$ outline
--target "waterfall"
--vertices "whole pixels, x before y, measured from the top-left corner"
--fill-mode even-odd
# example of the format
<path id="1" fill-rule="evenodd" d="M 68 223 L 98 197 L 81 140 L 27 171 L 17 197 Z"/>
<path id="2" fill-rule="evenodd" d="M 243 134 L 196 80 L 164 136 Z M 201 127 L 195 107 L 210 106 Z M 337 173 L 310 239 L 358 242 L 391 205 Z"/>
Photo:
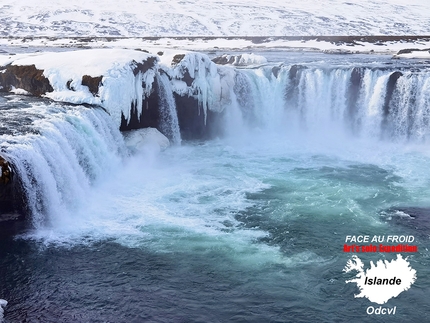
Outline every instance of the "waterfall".
<path id="1" fill-rule="evenodd" d="M 91 186 L 95 184 L 99 179 L 109 175 L 119 163 L 121 155 L 125 154 L 122 136 L 109 115 L 99 108 L 91 108 L 66 106 L 55 103 L 47 104 L 32 104 L 31 109 L 36 109 L 41 119 L 32 121 L 31 128 L 32 132 L 16 136 L 3 134 L 0 138 L 0 147 L 3 155 L 10 161 L 19 177 L 20 185 L 25 196 L 25 207 L 31 216 L 32 225 L 36 228 L 48 226 L 65 214 L 71 214 L 79 208 L 81 202 L 85 200 Z"/>
<path id="2" fill-rule="evenodd" d="M 283 66 L 277 74 L 267 66 L 255 69 L 241 70 L 237 72 L 234 85 L 237 103 L 241 107 L 245 124 L 262 127 L 268 131 L 282 127 L 298 127 L 303 131 L 317 136 L 329 132 L 344 136 L 354 136 L 371 140 L 424 141 L 429 137 L 430 95 L 430 74 L 427 70 L 399 71 L 394 69 L 362 67 L 319 67 L 293 65 Z"/>
<path id="3" fill-rule="evenodd" d="M 167 137 L 175 144 L 181 144 L 181 138 L 176 106 L 175 100 L 173 96 L 173 91 L 171 83 L 168 77 L 165 73 L 157 74 L 156 78 L 158 86 L 159 95 L 160 129 L 163 134 Z"/>
<path id="4" fill-rule="evenodd" d="M 68 214 L 81 206 L 92 186 L 118 166 L 122 156 L 126 154 L 118 120 L 120 114 L 126 125 L 136 113 L 136 122 L 131 128 L 156 127 L 175 144 L 181 144 L 181 125 L 188 130 L 191 139 L 223 135 L 234 137 L 251 134 L 255 131 L 262 133 L 287 134 L 292 141 L 304 134 L 314 138 L 347 140 L 351 136 L 370 141 L 426 142 L 430 134 L 430 73 L 427 67 L 418 68 L 387 66 L 324 65 L 315 63 L 299 65 L 266 65 L 249 68 L 237 68 L 230 66 L 217 66 L 202 54 L 186 54 L 195 59 L 183 59 L 177 67 L 150 68 L 146 72 L 134 70 L 128 64 L 122 73 L 111 73 L 103 79 L 100 91 L 103 100 L 84 89 L 81 94 L 68 89 L 62 98 L 84 95 L 91 102 L 98 102 L 106 110 L 33 100 L 29 107 L 16 107 L 2 110 L 2 134 L 0 138 L 0 150 L 3 157 L 10 162 L 19 177 L 25 201 L 25 207 L 32 216 L 34 227 L 40 227 L 50 223 L 53 214 Z M 204 118 L 200 113 L 200 107 L 204 107 Z"/>

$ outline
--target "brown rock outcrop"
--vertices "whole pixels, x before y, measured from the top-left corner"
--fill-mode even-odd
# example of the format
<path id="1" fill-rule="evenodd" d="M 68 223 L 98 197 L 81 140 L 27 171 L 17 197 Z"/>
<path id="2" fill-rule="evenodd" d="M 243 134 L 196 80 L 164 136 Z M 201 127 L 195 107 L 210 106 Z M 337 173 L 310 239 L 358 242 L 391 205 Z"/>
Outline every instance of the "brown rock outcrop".
<path id="1" fill-rule="evenodd" d="M 33 65 L 20 66 L 18 65 L 8 65 L 0 68 L 0 91 L 9 92 L 13 87 L 23 89 L 31 94 L 36 96 L 40 96 L 48 92 L 52 92 L 53 89 L 48 80 L 43 74 L 43 70 L 39 70 Z"/>

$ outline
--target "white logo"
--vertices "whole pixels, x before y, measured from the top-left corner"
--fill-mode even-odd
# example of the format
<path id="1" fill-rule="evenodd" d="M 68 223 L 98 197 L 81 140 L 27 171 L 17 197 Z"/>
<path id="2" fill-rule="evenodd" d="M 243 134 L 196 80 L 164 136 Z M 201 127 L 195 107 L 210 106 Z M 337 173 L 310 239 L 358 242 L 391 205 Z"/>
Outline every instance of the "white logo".
<path id="1" fill-rule="evenodd" d="M 393 297 L 397 297 L 400 293 L 409 289 L 416 279 L 416 271 L 410 267 L 410 263 L 399 254 L 398 254 L 396 259 L 394 259 L 390 262 L 381 260 L 377 261 L 376 265 L 370 260 L 370 268 L 365 270 L 363 262 L 355 255 L 348 261 L 343 271 L 347 273 L 353 270 L 359 271 L 355 278 L 345 282 L 347 283 L 356 283 L 361 292 L 354 296 L 357 298 L 361 298 L 366 297 L 372 302 L 379 304 L 383 304 Z"/>

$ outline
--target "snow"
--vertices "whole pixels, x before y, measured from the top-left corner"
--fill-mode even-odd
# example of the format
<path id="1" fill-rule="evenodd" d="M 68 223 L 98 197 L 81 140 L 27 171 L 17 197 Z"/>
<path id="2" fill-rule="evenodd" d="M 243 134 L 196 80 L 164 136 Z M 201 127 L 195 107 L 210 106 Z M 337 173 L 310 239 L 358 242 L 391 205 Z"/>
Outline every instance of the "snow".
<path id="1" fill-rule="evenodd" d="M 12 90 L 11 88 L 10 92 L 18 95 L 32 95 L 27 91 L 23 89 L 17 88 L 16 88 L 12 86 Z M 1 173 L 0 176 L 1 178 Z"/>
<path id="2" fill-rule="evenodd" d="M 430 60 L 430 50 L 424 50 L 422 51 L 413 51 L 410 53 L 397 54 L 393 56 L 393 58 L 397 58 L 416 59 L 425 59 Z"/>
<path id="3" fill-rule="evenodd" d="M 150 96 L 154 79 L 161 68 L 168 75 L 171 81 L 171 90 L 179 94 L 196 98 L 199 102 L 205 116 L 208 109 L 219 112 L 223 110 L 226 102 L 231 102 L 231 90 L 235 74 L 234 68 L 230 67 L 219 66 L 212 62 L 207 55 L 201 53 L 166 50 L 161 57 L 135 50 L 117 49 L 90 49 L 76 51 L 22 54 L 13 56 L 14 60 L 9 56 L 0 57 L 0 66 L 6 62 L 15 65 L 34 65 L 38 69 L 43 70 L 43 74 L 49 81 L 53 88 L 53 92 L 47 92 L 44 96 L 54 100 L 76 104 L 90 104 L 102 106 L 109 112 L 117 124 L 121 125 L 121 116 L 130 121 L 132 104 L 137 108 L 138 116 L 142 111 L 142 98 Z M 82 84 L 83 75 L 102 78 L 98 93 L 92 94 L 88 87 Z M 134 68 L 138 62 L 143 63 L 150 57 L 155 58 L 156 65 L 144 73 L 138 72 L 135 76 Z M 172 66 L 173 58 L 179 54 L 183 58 Z M 248 55 L 249 60 L 263 60 L 263 57 Z M 14 88 L 12 92 L 23 92 Z"/>
<path id="4" fill-rule="evenodd" d="M 139 51 L 119 49 L 91 49 L 66 52 L 37 53 L 16 55 L 12 61 L 10 57 L 0 58 L 0 65 L 7 63 L 14 65 L 35 65 L 36 69 L 44 70 L 43 75 L 47 77 L 54 91 L 45 94 L 45 96 L 54 100 L 78 104 L 93 104 L 103 106 L 113 117 L 117 124 L 121 124 L 121 113 L 128 121 L 130 117 L 130 109 L 132 102 L 136 104 L 140 113 L 142 104 L 141 98 L 143 94 L 149 94 L 155 73 L 151 68 L 145 74 L 139 73 L 134 76 L 133 69 L 137 62 L 144 62 L 152 55 Z M 94 77 L 103 76 L 99 93 L 95 96 L 90 92 L 87 86 L 82 85 L 82 78 L 85 74 Z M 143 80 L 149 87 L 142 89 Z"/>
<path id="5" fill-rule="evenodd" d="M 162 151 L 168 148 L 170 145 L 169 139 L 160 132 L 155 128 L 145 128 L 143 129 L 134 130 L 127 132 L 123 133 L 126 146 L 133 153 L 140 153 L 145 152 L 148 150 L 152 150 L 158 152 Z"/>
<path id="6" fill-rule="evenodd" d="M 286 0 L 276 0 L 266 3 L 255 0 L 209 0 L 204 2 L 193 0 L 125 0 L 120 3 L 114 0 L 75 1 L 55 0 L 2 0 L 0 6 L 0 54 L 4 45 L 7 51 L 13 46 L 17 49 L 54 47 L 57 51 L 72 48 L 110 48 L 145 49 L 154 54 L 165 50 L 220 51 L 249 50 L 256 54 L 260 50 L 318 51 L 330 53 L 380 53 L 393 55 L 403 48 L 430 49 L 430 37 L 414 40 L 380 41 L 376 42 L 357 40 L 353 43 L 322 41 L 318 39 L 285 39 L 277 36 L 379 36 L 428 35 L 430 30 L 430 1 L 426 0 L 378 0 L 347 1 L 341 0 L 304 0 L 300 1 Z M 263 41 L 256 41 L 244 36 L 264 36 L 268 38 Z"/>
<path id="7" fill-rule="evenodd" d="M 3 27 L 0 32 L 0 36 L 26 37 L 44 36 L 55 37 L 78 36 L 115 36 L 134 37 L 157 36 L 167 37 L 176 36 L 204 36 L 213 35 L 217 36 L 322 35 L 426 35 L 430 29 L 430 2 L 426 0 L 365 0 L 359 1 L 327 0 L 323 1 L 313 0 L 276 0 L 264 3 L 256 0 L 209 0 L 205 1 L 189 0 L 126 0 L 119 2 L 115 0 L 72 1 L 60 0 L 40 0 L 36 2 L 28 0 L 2 0 L 0 7 L 0 23 Z"/>
<path id="8" fill-rule="evenodd" d="M 155 55 L 159 52 L 164 52 L 160 59 L 169 66 L 173 54 L 180 52 L 185 53 L 191 51 L 209 52 L 216 51 L 232 52 L 243 51 L 257 55 L 261 51 L 272 51 L 276 50 L 289 51 L 316 51 L 330 53 L 342 52 L 343 53 L 384 54 L 395 55 L 400 49 L 411 48 L 422 50 L 430 48 L 430 36 L 418 39 L 382 40 L 375 42 L 357 40 L 353 43 L 341 42 L 335 42 L 313 38 L 299 40 L 286 38 L 268 37 L 262 42 L 256 42 L 249 38 L 240 37 L 236 38 L 224 38 L 220 37 L 208 38 L 203 37 L 161 38 L 90 38 L 70 38 L 54 39 L 42 37 L 38 38 L 0 38 L 0 54 L 3 49 L 5 54 L 43 50 L 67 51 L 85 48 L 101 49 L 105 48 L 130 49 L 139 49 L 146 50 Z M 16 58 L 5 55 L 0 55 L 0 60 L 4 66 L 8 57 L 10 62 Z"/>

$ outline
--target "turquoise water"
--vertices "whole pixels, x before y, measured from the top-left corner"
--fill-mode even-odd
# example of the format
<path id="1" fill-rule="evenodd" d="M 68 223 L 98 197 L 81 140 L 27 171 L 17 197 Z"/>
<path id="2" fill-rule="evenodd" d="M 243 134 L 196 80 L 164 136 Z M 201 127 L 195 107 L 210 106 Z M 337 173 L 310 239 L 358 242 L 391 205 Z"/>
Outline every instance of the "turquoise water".
<path id="1" fill-rule="evenodd" d="M 427 296 L 430 289 L 429 258 L 430 154 L 428 148 L 428 73 L 425 66 L 422 71 L 406 71 L 392 94 L 389 117 L 384 114 L 387 107 L 384 97 L 391 71 L 364 67 L 359 73 L 350 66 L 342 66 L 338 69 L 308 62 L 293 78 L 292 66 L 284 66 L 277 78 L 272 72 L 272 65 L 237 72 L 227 109 L 223 135 L 210 141 L 183 142 L 162 152 L 150 147 L 137 155 L 129 154 L 117 126 L 102 109 L 75 106 L 9 96 L 2 99 L 2 119 L 7 131 L 0 138 L 1 147 L 25 176 L 25 185 L 33 212 L 31 226 L 16 237 L 1 235 L 0 240 L 0 297 L 10 302 L 5 311 L 5 322 L 347 322 L 423 322 L 429 311 Z M 344 282 L 353 276 L 342 271 L 352 255 L 342 252 L 346 235 L 413 235 L 419 252 L 405 255 L 417 273 L 417 280 L 409 290 L 388 301 L 383 307 L 396 308 L 396 315 L 379 316 L 366 314 L 367 307 L 376 305 L 364 298 L 354 298 L 359 288 Z M 370 260 L 394 259 L 396 254 L 359 254 L 367 268 Z M 350 81 L 361 72 L 360 87 L 350 90 Z"/>
<path id="2" fill-rule="evenodd" d="M 375 315 L 366 315 L 366 308 L 373 304 L 366 299 L 355 299 L 358 288 L 344 281 L 352 276 L 341 272 L 350 256 L 342 252 L 346 235 L 414 235 L 419 252 L 408 257 L 411 265 L 417 272 L 417 281 L 412 287 L 383 306 L 397 308 L 395 316 L 378 318 L 386 322 L 420 321 L 429 310 L 425 296 L 430 286 L 429 274 L 428 231 L 390 220 L 385 214 L 392 208 L 413 206 L 424 207 L 429 205 L 429 177 L 426 172 L 430 165 L 430 159 L 424 146 L 405 146 L 376 142 L 372 144 L 352 140 L 343 144 L 306 139 L 264 135 L 231 140 L 216 140 L 203 143 L 189 143 L 158 153 L 129 157 L 122 168 L 99 182 L 73 218 L 73 225 L 61 215 L 48 226 L 33 232 L 21 239 L 1 241 L 1 295 L 10 302 L 5 313 L 6 322 L 23 321 L 25 317 L 32 322 L 142 322 L 146 321 L 163 322 L 313 322 L 375 321 Z M 364 261 L 395 258 L 394 254 L 371 254 L 359 256 Z"/>

